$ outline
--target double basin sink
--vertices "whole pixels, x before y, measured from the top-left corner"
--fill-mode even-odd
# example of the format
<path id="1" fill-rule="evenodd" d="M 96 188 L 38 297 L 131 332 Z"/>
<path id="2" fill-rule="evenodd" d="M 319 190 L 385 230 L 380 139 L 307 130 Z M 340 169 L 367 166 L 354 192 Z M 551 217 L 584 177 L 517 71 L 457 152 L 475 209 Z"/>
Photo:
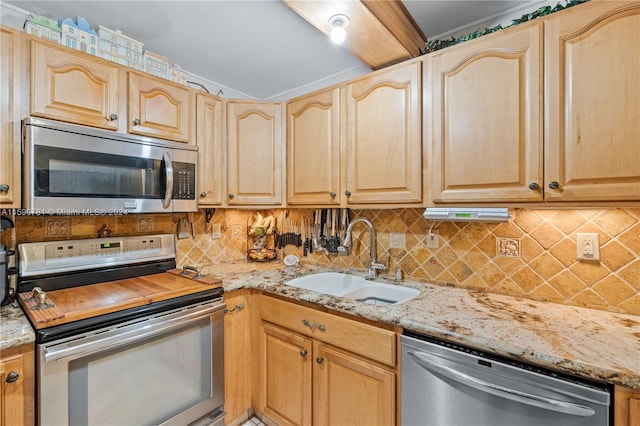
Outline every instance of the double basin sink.
<path id="1" fill-rule="evenodd" d="M 333 272 L 326 272 L 299 277 L 286 282 L 287 285 L 303 289 L 311 290 L 322 293 L 354 300 L 373 305 L 392 305 L 407 302 L 415 297 L 420 293 L 417 289 L 394 285 L 369 281 L 362 277 L 355 275 Z"/>

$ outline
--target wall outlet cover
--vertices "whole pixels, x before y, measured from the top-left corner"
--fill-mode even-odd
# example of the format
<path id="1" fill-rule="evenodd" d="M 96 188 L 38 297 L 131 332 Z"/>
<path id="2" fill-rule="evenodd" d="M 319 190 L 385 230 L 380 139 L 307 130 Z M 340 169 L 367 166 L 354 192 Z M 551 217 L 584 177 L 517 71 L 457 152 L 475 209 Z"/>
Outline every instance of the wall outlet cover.
<path id="1" fill-rule="evenodd" d="M 405 249 L 406 247 L 406 237 L 404 233 L 390 233 L 390 248 L 398 248 Z"/>
<path id="2" fill-rule="evenodd" d="M 434 249 L 439 247 L 439 240 L 437 231 L 432 230 L 427 234 L 426 239 L 426 247 Z"/>
<path id="3" fill-rule="evenodd" d="M 215 224 L 211 224 L 211 238 L 213 239 L 217 239 L 221 238 L 222 231 L 221 228 L 221 224 L 217 223 L 213 223 Z"/>
<path id="4" fill-rule="evenodd" d="M 576 240 L 577 244 L 577 259 L 579 260 L 600 261 L 599 248 L 599 237 L 598 233 L 577 233 Z"/>

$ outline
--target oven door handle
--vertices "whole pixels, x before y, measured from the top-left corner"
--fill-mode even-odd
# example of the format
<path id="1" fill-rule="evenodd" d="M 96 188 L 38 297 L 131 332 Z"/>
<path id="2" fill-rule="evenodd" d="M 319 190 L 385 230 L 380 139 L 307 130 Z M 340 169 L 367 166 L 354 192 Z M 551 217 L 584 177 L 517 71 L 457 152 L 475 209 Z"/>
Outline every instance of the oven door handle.
<path id="1" fill-rule="evenodd" d="M 547 397 L 530 393 L 489 382 L 477 377 L 462 372 L 445 364 L 447 360 L 442 358 L 435 354 L 430 354 L 418 351 L 414 352 L 408 351 L 408 355 L 419 365 L 435 374 L 443 376 L 462 384 L 483 392 L 524 404 L 575 416 L 592 416 L 596 413 L 592 408 L 584 405 L 566 401 L 562 401 Z"/>
<path id="2" fill-rule="evenodd" d="M 162 160 L 165 164 L 165 179 L 166 187 L 165 194 L 162 205 L 164 209 L 168 209 L 171 205 L 172 198 L 173 194 L 173 169 L 172 160 L 169 152 L 165 151 L 162 155 Z"/>
<path id="3" fill-rule="evenodd" d="M 168 332 L 172 330 L 184 327 L 219 312 L 221 320 L 223 310 L 227 304 L 219 302 L 214 305 L 188 312 L 181 311 L 170 314 L 158 314 L 153 317 L 149 318 L 149 324 L 145 321 L 134 321 L 128 326 L 114 326 L 111 330 L 100 332 L 96 335 L 78 339 L 50 347 L 44 347 L 43 356 L 45 362 L 59 361 L 71 358 L 75 358 L 118 347 L 146 339 L 153 336 Z"/>

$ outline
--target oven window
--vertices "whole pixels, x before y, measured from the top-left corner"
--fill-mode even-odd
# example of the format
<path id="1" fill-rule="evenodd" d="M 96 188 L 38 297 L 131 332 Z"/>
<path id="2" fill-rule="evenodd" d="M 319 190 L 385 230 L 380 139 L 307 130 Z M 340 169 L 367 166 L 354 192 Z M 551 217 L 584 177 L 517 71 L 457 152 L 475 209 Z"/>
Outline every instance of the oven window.
<path id="1" fill-rule="evenodd" d="M 71 361 L 69 365 L 69 425 L 156 425 L 211 397 L 212 389 L 212 330 L 208 317 L 185 328 L 157 337 Z"/>
<path id="2" fill-rule="evenodd" d="M 165 166 L 162 160 L 158 160 L 69 149 L 35 145 L 34 192 L 36 196 L 59 197 L 79 196 L 86 197 L 119 197 L 155 199 L 163 199 L 165 194 Z"/>

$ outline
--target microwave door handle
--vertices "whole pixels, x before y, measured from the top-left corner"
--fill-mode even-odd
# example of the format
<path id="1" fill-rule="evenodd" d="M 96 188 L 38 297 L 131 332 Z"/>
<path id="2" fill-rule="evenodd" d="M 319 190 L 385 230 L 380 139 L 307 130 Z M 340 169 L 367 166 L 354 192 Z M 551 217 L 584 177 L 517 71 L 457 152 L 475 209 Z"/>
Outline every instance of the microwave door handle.
<path id="1" fill-rule="evenodd" d="M 162 160 L 165 164 L 165 177 L 166 187 L 165 194 L 163 202 L 163 208 L 168 209 L 171 205 L 173 189 L 173 172 L 172 161 L 169 152 L 165 151 L 162 155 Z"/>

